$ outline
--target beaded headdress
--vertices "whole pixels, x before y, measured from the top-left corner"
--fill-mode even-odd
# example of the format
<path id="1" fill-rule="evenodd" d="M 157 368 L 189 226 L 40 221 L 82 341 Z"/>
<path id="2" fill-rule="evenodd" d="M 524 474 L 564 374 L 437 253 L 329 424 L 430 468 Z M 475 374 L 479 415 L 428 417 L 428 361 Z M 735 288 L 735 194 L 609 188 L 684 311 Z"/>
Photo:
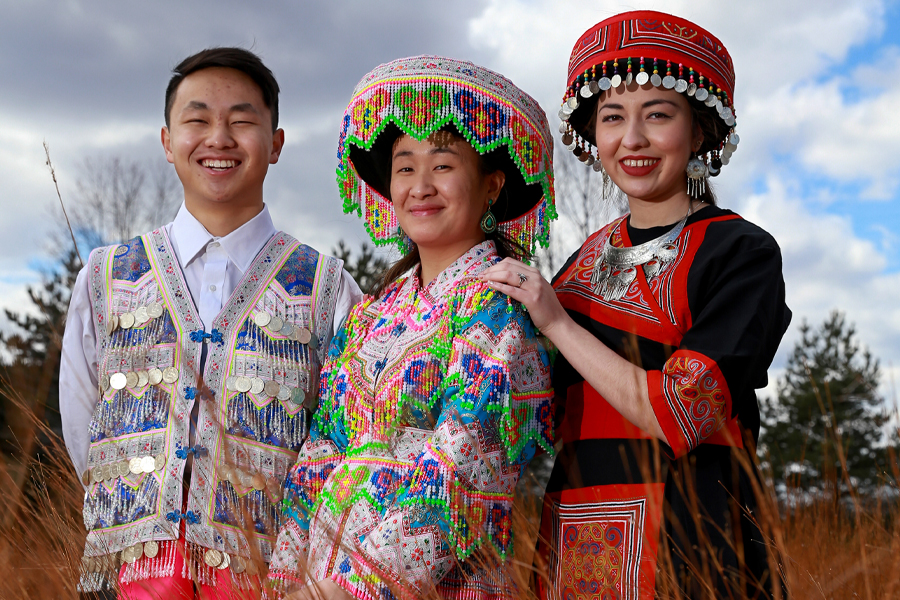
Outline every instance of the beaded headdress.
<path id="1" fill-rule="evenodd" d="M 593 155 L 594 133 L 589 128 L 596 105 L 596 96 L 609 89 L 634 82 L 676 91 L 687 96 L 691 103 L 701 103 L 724 123 L 722 138 L 703 142 L 704 161 L 709 165 L 709 175 L 717 175 L 722 165 L 727 164 L 740 139 L 735 132 L 736 118 L 733 104 L 735 76 L 732 60 L 724 45 L 709 32 L 682 18 L 654 11 L 634 11 L 617 15 L 601 22 L 587 30 L 576 43 L 569 59 L 567 87 L 559 113 L 563 144 L 582 161 L 599 171 L 602 165 Z"/>
<path id="2" fill-rule="evenodd" d="M 546 115 L 537 102 L 503 76 L 469 62 L 434 56 L 416 56 L 382 64 L 364 76 L 357 85 L 343 118 L 338 147 L 337 179 L 345 213 L 355 212 L 364 218 L 367 229 L 376 245 L 396 243 L 403 251 L 405 244 L 389 195 L 392 144 L 402 132 L 420 141 L 440 130 L 455 129 L 482 155 L 487 155 L 506 175 L 505 191 L 492 209 L 497 217 L 499 231 L 530 253 L 538 242 L 546 246 L 550 220 L 556 217 L 552 168 L 552 140 Z"/>

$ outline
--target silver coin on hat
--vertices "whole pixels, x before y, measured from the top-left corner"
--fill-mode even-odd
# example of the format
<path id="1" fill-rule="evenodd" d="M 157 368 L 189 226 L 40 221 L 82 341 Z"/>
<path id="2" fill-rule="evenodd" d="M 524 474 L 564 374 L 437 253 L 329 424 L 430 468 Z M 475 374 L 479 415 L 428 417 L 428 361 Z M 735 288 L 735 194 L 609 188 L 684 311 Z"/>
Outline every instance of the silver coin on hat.
<path id="1" fill-rule="evenodd" d="M 558 129 L 560 134 L 565 134 L 568 130 L 569 126 L 566 122 L 561 122 Z"/>
<path id="2" fill-rule="evenodd" d="M 677 81 L 674 76 L 668 75 L 662 78 L 662 86 L 666 89 L 672 89 L 676 87 Z"/>
<path id="3" fill-rule="evenodd" d="M 612 87 L 612 83 L 610 78 L 604 76 L 599 80 L 598 84 L 601 91 L 606 91 Z"/>
<path id="4" fill-rule="evenodd" d="M 593 170 L 596 172 L 600 172 L 602 169 L 602 163 L 598 160 L 596 160 L 592 166 Z"/>
<path id="5" fill-rule="evenodd" d="M 571 145 L 574 141 L 574 136 L 570 133 L 566 133 L 562 135 L 561 139 L 562 143 L 566 146 Z"/>
<path id="6" fill-rule="evenodd" d="M 697 93 L 698 87 L 696 83 L 689 83 L 686 90 L 686 94 L 689 96 L 693 96 Z"/>
<path id="7" fill-rule="evenodd" d="M 610 81 L 611 83 L 611 87 L 616 88 L 620 86 L 622 82 L 622 76 L 617 73 L 618 74 L 614 74 Z"/>
<path id="8" fill-rule="evenodd" d="M 598 82 L 594 80 L 593 80 L 588 83 L 591 92 L 592 92 L 593 95 L 599 94 L 601 90 L 600 86 Z"/>
<path id="9" fill-rule="evenodd" d="M 640 71 L 635 78 L 636 83 L 641 86 L 645 84 L 649 81 L 650 77 L 648 73 L 644 71 Z"/>
<path id="10" fill-rule="evenodd" d="M 650 83 L 655 87 L 660 87 L 662 84 L 662 77 L 657 73 L 653 73 L 650 77 Z"/>
<path id="11" fill-rule="evenodd" d="M 634 80 L 634 74 L 630 72 L 629 71 L 626 75 L 625 80 L 625 84 L 626 86 L 631 84 Z"/>
<path id="12" fill-rule="evenodd" d="M 255 395 L 261 394 L 264 390 L 265 382 L 259 377 L 252 377 L 251 380 L 251 387 L 249 392 Z"/>
<path id="13" fill-rule="evenodd" d="M 571 114 L 571 112 L 565 112 L 561 107 L 558 112 L 558 118 L 564 123 L 566 122 Z"/>
<path id="14" fill-rule="evenodd" d="M 566 150 L 571 151 L 569 152 L 573 151 L 577 147 L 577 143 L 574 141 L 569 144 L 565 145 Z"/>
<path id="15" fill-rule="evenodd" d="M 732 115 L 727 116 L 724 121 L 727 126 L 732 127 L 735 125 L 736 121 L 735 117 Z"/>
<path id="16" fill-rule="evenodd" d="M 579 95 L 583 98 L 587 99 L 591 97 L 592 97 L 593 94 L 589 86 L 590 85 L 584 85 L 580 88 L 579 93 Z"/>
<path id="17" fill-rule="evenodd" d="M 738 134 L 733 132 L 729 134 L 728 139 L 728 143 L 734 145 L 735 147 L 739 144 L 740 138 Z"/>
<path id="18" fill-rule="evenodd" d="M 709 94 L 708 90 L 705 88 L 698 88 L 695 92 L 696 99 L 702 102 L 708 98 Z"/>
<path id="19" fill-rule="evenodd" d="M 718 100 L 713 94 L 710 94 L 705 100 L 704 102 L 706 106 L 710 107 L 714 107 L 716 104 Z"/>
<path id="20" fill-rule="evenodd" d="M 580 104 L 576 96 L 571 96 L 567 99 L 566 103 L 571 110 L 573 111 L 578 108 Z"/>
<path id="21" fill-rule="evenodd" d="M 675 83 L 674 88 L 676 92 L 681 93 L 685 93 L 689 87 L 687 81 L 683 79 L 678 79 Z"/>

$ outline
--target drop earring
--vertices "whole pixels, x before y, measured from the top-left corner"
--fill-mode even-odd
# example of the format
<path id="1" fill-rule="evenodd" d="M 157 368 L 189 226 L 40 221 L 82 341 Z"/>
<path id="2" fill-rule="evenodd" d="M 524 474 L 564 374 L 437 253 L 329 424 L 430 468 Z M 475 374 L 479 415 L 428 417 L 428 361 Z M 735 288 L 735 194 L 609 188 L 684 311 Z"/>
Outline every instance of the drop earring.
<path id="1" fill-rule="evenodd" d="M 489 198 L 488 207 L 480 221 L 480 229 L 486 234 L 493 233 L 497 228 L 497 223 L 496 218 L 490 209 L 495 200 Z"/>
<path id="2" fill-rule="evenodd" d="M 694 199 L 698 199 L 705 193 L 706 189 L 707 179 L 710 173 L 709 168 L 704 160 L 702 160 L 698 157 L 694 157 L 688 163 L 686 167 L 687 181 L 687 192 L 690 197 Z"/>

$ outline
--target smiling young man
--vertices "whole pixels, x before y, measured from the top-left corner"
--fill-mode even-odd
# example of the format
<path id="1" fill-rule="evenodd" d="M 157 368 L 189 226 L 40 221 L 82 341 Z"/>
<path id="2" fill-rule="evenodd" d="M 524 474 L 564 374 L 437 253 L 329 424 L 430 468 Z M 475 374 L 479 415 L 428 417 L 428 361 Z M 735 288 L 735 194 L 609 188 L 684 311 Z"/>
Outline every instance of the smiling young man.
<path id="1" fill-rule="evenodd" d="M 84 518 L 88 533 L 81 583 L 83 592 L 116 585 L 121 598 L 187 597 L 250 598 L 259 596 L 259 573 L 269 559 L 282 516 L 278 508 L 283 480 L 306 434 L 307 411 L 315 407 L 318 370 L 335 329 L 362 294 L 339 260 L 321 254 L 275 228 L 263 199 L 263 185 L 269 165 L 277 163 L 284 144 L 284 131 L 278 128 L 278 83 L 255 54 L 239 48 L 210 48 L 188 58 L 177 66 L 166 90 L 162 145 L 183 186 L 184 202 L 172 223 L 135 239 L 93 251 L 73 290 L 63 347 L 60 392 L 64 434 L 70 457 L 85 487 Z"/>

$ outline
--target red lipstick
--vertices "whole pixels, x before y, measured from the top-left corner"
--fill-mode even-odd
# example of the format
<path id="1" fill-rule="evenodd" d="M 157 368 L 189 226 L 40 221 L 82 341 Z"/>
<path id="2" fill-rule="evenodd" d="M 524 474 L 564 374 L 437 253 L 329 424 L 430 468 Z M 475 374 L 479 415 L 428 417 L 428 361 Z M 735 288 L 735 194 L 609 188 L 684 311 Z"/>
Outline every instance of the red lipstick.
<path id="1" fill-rule="evenodd" d="M 626 156 L 619 160 L 619 164 L 623 172 L 630 176 L 638 177 L 647 175 L 653 171 L 661 162 L 659 158 L 643 156 Z M 636 162 L 639 166 L 632 165 Z"/>

